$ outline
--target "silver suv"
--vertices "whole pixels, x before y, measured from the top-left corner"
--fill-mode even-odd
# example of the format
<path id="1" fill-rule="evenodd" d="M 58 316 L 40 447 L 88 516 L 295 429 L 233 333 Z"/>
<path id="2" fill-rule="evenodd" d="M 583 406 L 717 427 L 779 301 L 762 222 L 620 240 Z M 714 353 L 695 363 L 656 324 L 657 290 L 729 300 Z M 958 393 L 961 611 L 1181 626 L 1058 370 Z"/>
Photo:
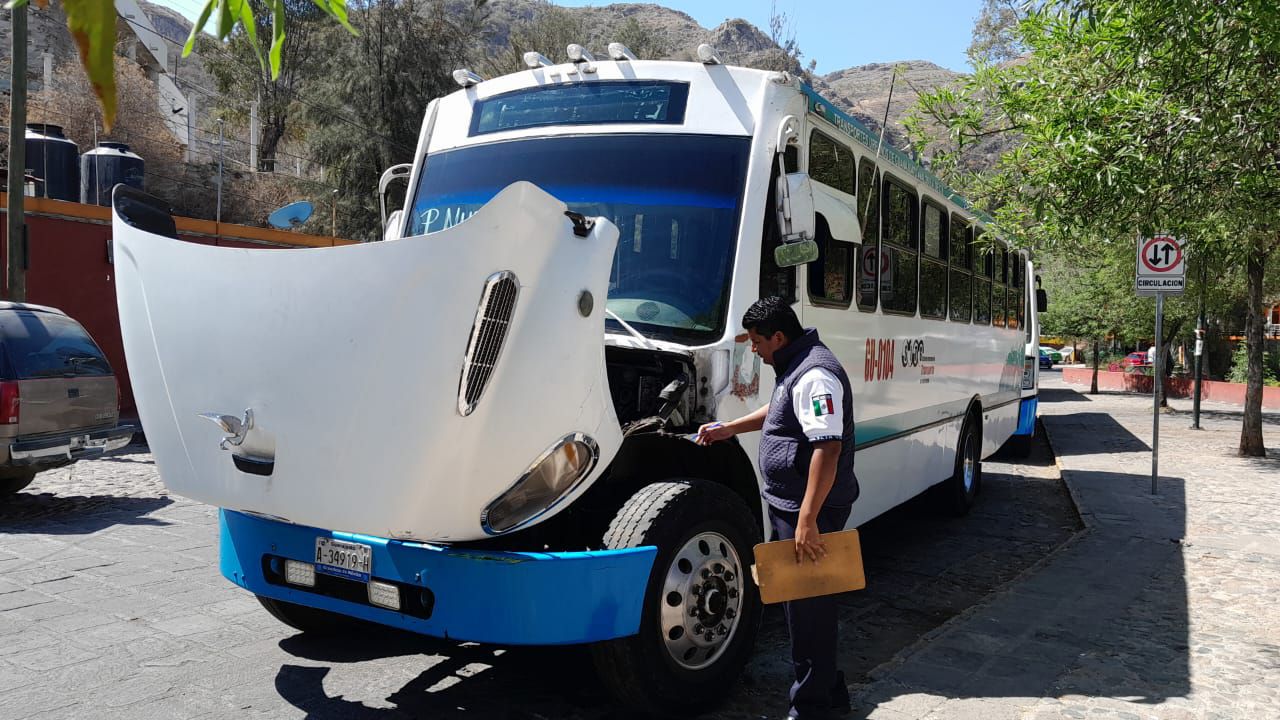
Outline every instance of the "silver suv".
<path id="1" fill-rule="evenodd" d="M 30 484 L 37 472 L 65 465 L 84 457 L 91 457 L 128 445 L 136 428 L 119 425 L 119 388 L 114 373 L 101 350 L 81 325 L 56 308 L 28 304 L 0 302 L 0 497 L 15 493 Z"/>

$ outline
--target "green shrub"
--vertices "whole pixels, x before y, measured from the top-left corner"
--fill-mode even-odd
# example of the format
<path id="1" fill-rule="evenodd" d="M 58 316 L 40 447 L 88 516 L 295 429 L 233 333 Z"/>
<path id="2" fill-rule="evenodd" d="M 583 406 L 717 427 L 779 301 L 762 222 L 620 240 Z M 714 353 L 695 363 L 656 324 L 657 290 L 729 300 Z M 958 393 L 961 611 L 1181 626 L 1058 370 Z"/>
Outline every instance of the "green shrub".
<path id="1" fill-rule="evenodd" d="M 1248 362 L 1247 343 L 1241 342 L 1236 347 L 1232 355 L 1232 363 L 1229 371 L 1226 376 L 1228 382 L 1247 383 Z M 1263 383 L 1269 386 L 1280 386 L 1280 355 L 1275 352 L 1264 352 Z"/>

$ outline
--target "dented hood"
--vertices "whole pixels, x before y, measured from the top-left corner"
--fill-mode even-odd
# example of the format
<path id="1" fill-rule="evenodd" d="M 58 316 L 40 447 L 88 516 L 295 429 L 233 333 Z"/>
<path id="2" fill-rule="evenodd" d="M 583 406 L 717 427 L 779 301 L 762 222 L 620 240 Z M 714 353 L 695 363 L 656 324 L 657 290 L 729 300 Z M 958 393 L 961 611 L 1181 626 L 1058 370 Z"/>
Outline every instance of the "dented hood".
<path id="1" fill-rule="evenodd" d="M 618 229 L 604 219 L 576 233 L 564 204 L 528 182 L 508 186 L 467 222 L 429 236 L 333 248 L 276 250 L 215 247 L 175 240 L 172 220 L 137 195 L 117 191 L 113 217 L 118 303 L 126 357 L 140 416 L 162 478 L 176 494 L 223 507 L 259 513 L 301 524 L 386 537 L 457 541 L 486 537 L 480 514 L 560 439 L 577 432 L 593 439 L 600 455 L 590 474 L 552 509 L 562 509 L 606 467 L 622 441 L 604 373 L 603 312 Z M 477 311 L 487 297 L 490 320 L 477 330 Z"/>

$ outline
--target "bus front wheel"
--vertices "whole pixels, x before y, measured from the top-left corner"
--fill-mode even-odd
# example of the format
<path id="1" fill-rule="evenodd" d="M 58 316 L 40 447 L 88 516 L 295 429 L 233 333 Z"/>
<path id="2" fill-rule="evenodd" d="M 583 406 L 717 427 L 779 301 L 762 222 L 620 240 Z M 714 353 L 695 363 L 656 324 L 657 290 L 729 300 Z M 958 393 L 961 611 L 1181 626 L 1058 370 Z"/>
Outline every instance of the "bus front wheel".
<path id="1" fill-rule="evenodd" d="M 600 678 L 613 694 L 629 707 L 660 716 L 697 714 L 720 702 L 731 689 L 753 649 L 762 611 L 758 593 L 748 574 L 753 560 L 753 545 L 760 540 L 760 526 L 744 501 L 728 487 L 704 480 L 675 480 L 647 485 L 630 498 L 617 513 L 604 537 L 604 545 L 611 549 L 656 545 L 658 551 L 645 592 L 639 634 L 592 645 L 592 657 Z"/>

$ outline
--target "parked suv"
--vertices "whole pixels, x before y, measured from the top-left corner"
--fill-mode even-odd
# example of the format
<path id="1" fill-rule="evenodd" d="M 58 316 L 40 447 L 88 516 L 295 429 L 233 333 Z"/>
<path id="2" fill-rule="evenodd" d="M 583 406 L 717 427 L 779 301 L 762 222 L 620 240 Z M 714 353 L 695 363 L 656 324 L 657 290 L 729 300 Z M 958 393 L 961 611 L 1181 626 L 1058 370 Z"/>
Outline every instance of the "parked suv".
<path id="1" fill-rule="evenodd" d="M 114 373 L 101 350 L 81 325 L 58 309 L 36 305 L 0 302 L 0 497 L 14 493 L 29 485 L 37 472 L 69 464 L 83 457 L 94 456 L 125 446 L 131 439 L 135 428 L 119 424 L 119 389 Z"/>

